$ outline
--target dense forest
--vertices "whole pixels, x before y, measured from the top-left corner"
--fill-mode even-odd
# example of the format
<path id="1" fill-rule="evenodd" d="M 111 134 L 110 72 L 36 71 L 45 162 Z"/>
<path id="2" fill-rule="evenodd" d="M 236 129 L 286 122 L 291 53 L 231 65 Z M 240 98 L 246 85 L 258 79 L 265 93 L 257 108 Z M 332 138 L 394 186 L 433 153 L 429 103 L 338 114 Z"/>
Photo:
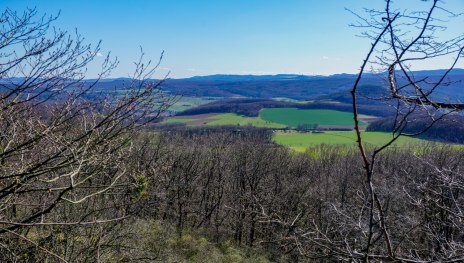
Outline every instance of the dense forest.
<path id="1" fill-rule="evenodd" d="M 103 261 L 177 262 L 182 261 L 223 262 L 311 262 L 317 258 L 337 259 L 344 258 L 348 245 L 351 252 L 361 254 L 364 237 L 361 230 L 369 223 L 359 217 L 366 213 L 363 178 L 356 175 L 361 173 L 361 163 L 354 148 L 327 146 L 311 148 L 304 154 L 296 154 L 270 141 L 269 131 L 259 129 L 205 128 L 158 134 L 144 132 L 138 135 L 119 163 L 128 171 L 112 190 L 78 205 L 63 203 L 45 216 L 43 220 L 57 222 L 85 222 L 101 218 L 118 216 L 127 219 L 97 224 L 60 224 L 25 226 L 21 232 L 35 241 L 30 243 L 14 235 L 3 234 L 2 242 L 9 244 L 9 251 L 3 250 L 3 260 L 13 260 L 17 254 L 24 261 L 36 261 L 55 260 L 44 249 L 58 253 L 71 262 L 93 261 L 97 257 Z M 379 161 L 378 191 L 384 199 L 392 239 L 397 250 L 405 255 L 427 257 L 432 250 L 436 257 L 462 252 L 461 241 L 463 237 L 461 216 L 463 176 L 457 173 L 450 182 L 447 171 L 454 173 L 462 169 L 464 155 L 449 147 L 431 145 L 423 147 L 420 154 L 398 148 L 389 150 Z M 14 212 L 11 208 L 3 213 L 9 217 L 22 215 L 19 206 Z M 383 253 L 386 247 L 379 243 L 372 248 L 375 253 Z M 454 201 L 446 199 L 446 195 L 454 195 Z M 29 194 L 24 194 L 23 200 L 29 200 Z M 436 167 L 445 173 L 436 173 Z"/>

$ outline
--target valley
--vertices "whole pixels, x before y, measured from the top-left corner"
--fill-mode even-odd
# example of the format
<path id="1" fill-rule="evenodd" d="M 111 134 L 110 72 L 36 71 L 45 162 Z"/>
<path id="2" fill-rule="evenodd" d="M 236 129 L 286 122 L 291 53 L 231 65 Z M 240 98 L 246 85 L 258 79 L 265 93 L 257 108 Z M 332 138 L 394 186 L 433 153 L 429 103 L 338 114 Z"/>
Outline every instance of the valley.
<path id="1" fill-rule="evenodd" d="M 0 262 L 31 263 L 111 262 L 164 263 L 316 263 L 342 262 L 363 263 L 390 262 L 425 263 L 464 263 L 464 67 L 463 0 L 359 1 L 243 1 L 93 1 L 89 0 L 41 1 L 0 0 Z"/>
<path id="2" fill-rule="evenodd" d="M 273 141 L 296 151 L 303 152 L 309 147 L 321 144 L 356 146 L 351 100 L 347 87 L 353 76 L 351 75 L 310 77 L 293 75 L 284 77 L 280 75 L 274 76 L 238 76 L 216 75 L 189 79 L 188 83 L 197 83 L 192 86 L 201 85 L 203 97 L 197 94 L 193 97 L 182 97 L 167 110 L 172 113 L 159 123 L 163 126 L 175 125 L 177 127 L 207 127 L 222 126 L 239 128 L 248 126 L 269 129 L 273 131 Z M 392 138 L 392 134 L 385 125 L 395 114 L 394 106 L 390 101 L 382 99 L 388 93 L 378 76 L 370 75 L 361 87 L 358 102 L 359 122 L 366 144 L 373 146 L 381 146 Z M 457 115 L 447 123 L 451 126 L 438 132 L 431 131 L 420 136 L 403 136 L 393 144 L 399 146 L 424 144 L 428 141 L 450 142 L 459 144 L 464 143 L 464 139 L 458 139 L 454 136 L 451 142 L 447 133 L 460 133 L 455 129 L 460 129 L 460 125 L 452 123 L 460 123 L 461 118 Z M 455 87 L 464 77 L 463 70 L 454 70 L 451 76 L 457 83 L 440 93 L 454 92 Z M 247 91 L 259 85 L 268 85 L 261 88 L 264 93 L 251 97 Z M 224 97 L 216 97 L 218 90 L 209 89 L 210 85 L 216 85 L 220 82 L 219 92 L 235 90 L 233 95 L 221 93 Z M 168 83 L 168 87 L 174 83 L 177 88 L 182 87 L 183 80 L 176 80 Z M 305 97 L 292 97 L 294 91 L 301 95 L 306 93 Z M 428 72 L 433 77 L 443 71 Z M 184 93 L 192 95 L 192 91 L 184 89 Z M 274 87 L 286 86 L 281 90 Z M 326 89 L 322 89 L 322 85 L 327 85 Z M 284 89 L 287 93 L 281 94 Z"/>

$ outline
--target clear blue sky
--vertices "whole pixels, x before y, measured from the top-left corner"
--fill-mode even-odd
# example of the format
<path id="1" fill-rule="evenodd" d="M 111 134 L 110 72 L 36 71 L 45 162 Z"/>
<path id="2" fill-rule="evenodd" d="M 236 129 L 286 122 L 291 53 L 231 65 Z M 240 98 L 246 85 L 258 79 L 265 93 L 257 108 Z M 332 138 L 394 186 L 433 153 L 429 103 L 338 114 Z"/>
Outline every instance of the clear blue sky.
<path id="1" fill-rule="evenodd" d="M 159 72 L 171 71 L 171 77 L 186 77 L 195 75 L 222 74 L 277 74 L 281 73 L 316 74 L 352 73 L 356 72 L 370 44 L 368 40 L 355 37 L 360 30 L 347 26 L 356 19 L 345 8 L 361 12 L 363 7 L 375 7 L 380 8 L 385 4 L 383 0 L 226 0 L 98 0 L 0 0 L 0 9 L 7 7 L 20 11 L 27 7 L 36 7 L 40 13 L 56 14 L 61 9 L 61 15 L 55 26 L 72 31 L 76 28 L 90 42 L 102 41 L 103 53 L 110 51 L 120 59 L 121 63 L 119 68 L 113 72 L 112 77 L 125 77 L 133 70 L 133 61 L 139 56 L 139 46 L 143 47 L 148 57 L 157 59 L 161 51 L 165 49 L 165 56 Z M 446 0 L 450 9 L 464 11 L 464 0 Z M 424 69 L 446 66 L 436 62 L 432 65 L 423 64 Z M 412 9 L 418 1 L 408 0 L 408 8 Z M 451 29 L 448 34 L 457 33 L 460 29 Z M 95 73 L 96 68 L 89 69 L 91 75 Z M 458 18 L 462 22 L 464 26 L 464 18 Z"/>

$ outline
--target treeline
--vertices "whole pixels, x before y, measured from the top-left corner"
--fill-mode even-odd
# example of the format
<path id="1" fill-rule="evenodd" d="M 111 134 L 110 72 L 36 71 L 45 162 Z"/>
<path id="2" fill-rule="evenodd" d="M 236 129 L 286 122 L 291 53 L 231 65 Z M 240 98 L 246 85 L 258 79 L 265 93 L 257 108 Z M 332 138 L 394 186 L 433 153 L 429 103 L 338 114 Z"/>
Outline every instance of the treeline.
<path id="1" fill-rule="evenodd" d="M 430 140 L 453 143 L 464 144 L 464 117 L 460 115 L 448 115 L 439 121 L 432 124 L 430 119 L 422 116 L 416 116 L 413 122 L 407 123 L 404 127 L 403 132 L 407 134 L 418 134 L 418 137 L 424 138 Z M 387 118 L 379 119 L 370 123 L 366 130 L 369 131 L 373 131 L 392 132 L 395 122 L 393 117 Z"/>
<path id="2" fill-rule="evenodd" d="M 232 144 L 239 140 L 251 141 L 262 144 L 273 145 L 272 139 L 273 135 L 273 130 L 268 128 L 264 128 L 249 126 L 238 127 L 236 126 L 223 126 L 201 127 L 186 127 L 182 125 L 178 126 L 175 126 L 171 128 L 160 129 L 164 137 L 170 140 L 174 140 L 179 137 L 185 139 L 190 139 L 194 140 L 201 139 L 208 139 L 218 135 L 222 135 L 221 139 L 221 143 L 226 144 Z M 205 142 L 206 145 L 211 144 L 211 142 Z"/>
<path id="3" fill-rule="evenodd" d="M 343 111 L 348 112 L 352 112 L 352 105 L 348 103 L 342 103 L 327 101 L 318 101 L 306 103 L 297 103 L 285 101 L 280 101 L 269 99 L 250 99 L 227 99 L 213 102 L 183 111 L 177 114 L 179 116 L 183 116 L 212 113 L 235 113 L 241 115 L 255 117 L 259 115 L 259 111 L 264 108 L 281 108 L 286 107 L 304 109 L 325 109 Z M 372 102 L 369 104 L 364 104 L 359 106 L 359 112 L 362 114 L 377 116 L 391 116 L 395 114 L 391 107 L 381 104 L 374 105 Z"/>
<path id="4" fill-rule="evenodd" d="M 242 99 L 227 99 L 216 101 L 183 111 L 177 114 L 179 116 L 183 116 L 200 114 L 213 113 L 235 113 L 240 115 L 249 116 L 258 116 L 259 112 L 262 108 L 272 108 L 293 107 L 297 104 L 295 103 L 284 101 L 280 101 L 269 99 L 262 99 L 244 98 Z"/>

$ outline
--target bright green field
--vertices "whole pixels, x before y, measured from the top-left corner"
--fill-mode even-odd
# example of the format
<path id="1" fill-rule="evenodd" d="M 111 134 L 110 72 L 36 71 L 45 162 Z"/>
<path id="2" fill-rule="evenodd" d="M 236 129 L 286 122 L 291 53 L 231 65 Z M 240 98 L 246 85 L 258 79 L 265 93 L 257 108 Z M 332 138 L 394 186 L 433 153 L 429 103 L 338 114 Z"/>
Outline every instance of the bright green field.
<path id="1" fill-rule="evenodd" d="M 231 125 L 250 126 L 274 128 L 296 127 L 299 125 L 312 125 L 316 124 L 320 126 L 331 126 L 343 128 L 353 128 L 353 123 L 352 114 L 348 112 L 344 112 L 332 110 L 308 110 L 292 108 L 266 108 L 261 110 L 258 117 L 250 117 L 239 115 L 234 113 L 210 114 L 183 116 L 169 118 L 164 121 L 166 123 L 185 123 L 190 126 L 207 125 L 213 126 L 216 125 Z M 364 121 L 359 124 L 365 125 Z"/>
<path id="2" fill-rule="evenodd" d="M 209 125 L 209 126 L 224 125 L 229 125 L 252 126 L 258 127 L 279 128 L 285 128 L 286 126 L 281 124 L 269 122 L 264 120 L 259 117 L 249 117 L 238 115 L 234 113 L 224 113 L 222 114 L 215 114 L 207 116 L 203 115 L 180 116 L 178 117 L 168 118 L 162 122 L 165 123 L 185 123 L 190 126 Z"/>
<path id="3" fill-rule="evenodd" d="M 301 124 L 306 125 L 312 125 L 316 124 L 321 125 L 346 126 L 350 126 L 354 125 L 352 113 L 332 110 L 309 110 L 293 108 L 273 108 L 269 109 L 262 109 L 260 112 L 260 117 L 264 120 L 271 122 L 278 123 L 288 126 L 292 127 L 296 127 Z M 361 122 L 360 125 L 365 125 L 365 123 Z"/>
<path id="4" fill-rule="evenodd" d="M 232 113 L 226 113 L 222 114 L 219 114 L 209 118 L 214 120 L 206 124 L 208 125 L 229 125 L 252 126 L 259 127 L 278 128 L 285 128 L 286 126 L 281 124 L 269 122 L 264 120 L 259 117 L 248 117 L 239 115 Z"/>
<path id="5" fill-rule="evenodd" d="M 322 144 L 343 145 L 356 145 L 356 135 L 354 131 L 329 131 L 322 133 L 297 133 L 293 132 L 289 133 L 277 133 L 274 137 L 274 141 L 279 144 L 289 147 L 297 151 L 303 151 L 308 147 Z M 363 132 L 362 134 L 364 142 L 369 145 L 380 146 L 388 142 L 391 137 L 391 133 L 379 132 Z M 419 139 L 408 137 L 400 137 L 395 143 L 396 146 L 405 146 L 409 144 L 416 144 L 424 141 Z"/>

